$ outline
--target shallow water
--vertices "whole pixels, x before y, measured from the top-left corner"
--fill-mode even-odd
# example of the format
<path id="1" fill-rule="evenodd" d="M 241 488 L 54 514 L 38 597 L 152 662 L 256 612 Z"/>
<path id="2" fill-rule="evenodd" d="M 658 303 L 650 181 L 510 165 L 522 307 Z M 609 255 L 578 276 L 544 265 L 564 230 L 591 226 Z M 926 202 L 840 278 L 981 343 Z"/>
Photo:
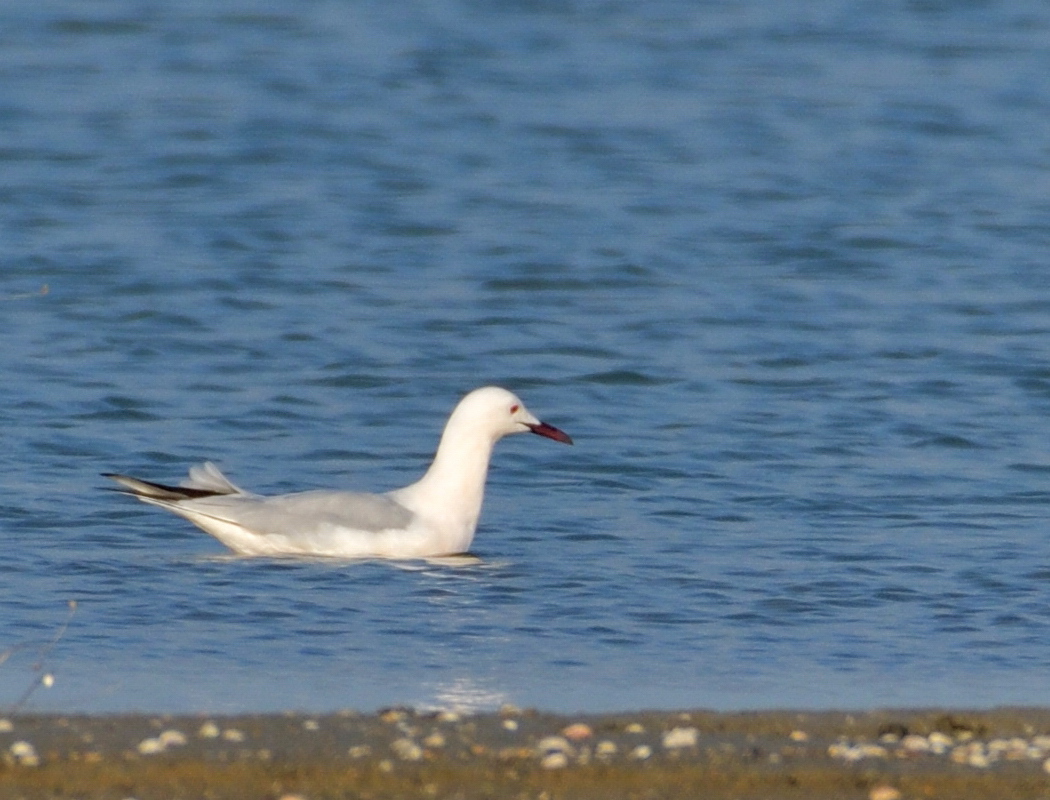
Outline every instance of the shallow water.
<path id="1" fill-rule="evenodd" d="M 1050 12 L 1042 3 L 809 4 L 428 2 L 409 4 L 143 4 L 116 0 L 0 10 L 0 432 L 0 647 L 20 647 L 0 668 L 0 703 L 12 703 L 45 671 L 56 685 L 33 693 L 28 708 L 83 710 L 239 710 L 371 708 L 398 703 L 487 707 L 509 702 L 557 710 L 695 706 L 721 708 L 1050 703 L 1050 472 L 1045 421 L 1050 410 L 1050 81 L 1045 52 Z M 447 412 L 464 391 L 487 382 L 509 386 L 541 417 L 574 435 L 574 449 L 520 436 L 498 446 L 472 565 L 237 559 L 188 523 L 102 490 L 106 470 L 173 482 L 206 457 L 258 492 L 333 486 L 386 490 L 413 481 L 426 466 Z M 73 599 L 78 611 L 39 670 L 39 647 L 57 633 Z"/>

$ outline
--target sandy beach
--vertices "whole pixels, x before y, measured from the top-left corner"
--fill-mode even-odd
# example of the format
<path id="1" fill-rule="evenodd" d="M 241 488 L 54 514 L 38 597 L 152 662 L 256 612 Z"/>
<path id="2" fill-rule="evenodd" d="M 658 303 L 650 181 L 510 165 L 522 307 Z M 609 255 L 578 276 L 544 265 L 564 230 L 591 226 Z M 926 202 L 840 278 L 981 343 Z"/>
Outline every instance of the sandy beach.
<path id="1" fill-rule="evenodd" d="M 17 715 L 0 718 L 0 796 L 7 798 L 271 798 L 279 800 L 326 798 L 636 798 L 865 798 L 873 800 L 904 798 L 1044 798 L 1050 787 L 1050 709 L 940 710 L 796 713 L 788 711 L 732 713 L 699 711 L 566 715 L 508 708 L 482 715 L 390 709 L 373 714 L 354 713 L 215 716 L 87 715 Z"/>

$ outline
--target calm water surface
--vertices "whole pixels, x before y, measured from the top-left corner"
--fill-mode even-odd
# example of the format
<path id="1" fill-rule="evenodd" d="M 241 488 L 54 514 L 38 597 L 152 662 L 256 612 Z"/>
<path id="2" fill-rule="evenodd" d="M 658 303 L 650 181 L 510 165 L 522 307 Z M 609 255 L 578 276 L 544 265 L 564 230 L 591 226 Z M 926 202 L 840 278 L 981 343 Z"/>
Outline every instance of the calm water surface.
<path id="1" fill-rule="evenodd" d="M 559 710 L 700 706 L 713 707 L 1050 704 L 1050 8 L 1040 2 L 761 3 L 649 2 L 169 3 L 106 1 L 5 5 L 0 17 L 0 649 L 19 647 L 0 668 L 0 704 L 13 704 L 44 670 L 56 677 L 27 707 L 48 710 L 237 710 L 373 708 L 396 703 L 484 708 L 507 702 Z M 463 392 L 488 382 L 514 388 L 537 414 L 575 436 L 574 449 L 520 436 L 498 446 L 472 566 L 236 558 L 188 523 L 104 491 L 100 471 L 120 471 L 173 482 L 206 457 L 258 492 L 333 486 L 387 490 L 415 480 L 427 464 L 448 411 Z M 40 671 L 37 646 L 57 633 L 72 599 L 79 608 Z"/>

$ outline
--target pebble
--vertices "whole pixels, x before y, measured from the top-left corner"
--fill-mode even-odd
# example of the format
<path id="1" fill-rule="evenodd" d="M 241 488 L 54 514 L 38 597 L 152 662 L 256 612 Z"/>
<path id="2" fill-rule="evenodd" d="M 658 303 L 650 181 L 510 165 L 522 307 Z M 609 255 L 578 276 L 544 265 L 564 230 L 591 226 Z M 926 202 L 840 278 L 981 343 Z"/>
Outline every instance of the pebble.
<path id="1" fill-rule="evenodd" d="M 437 731 L 434 731 L 423 740 L 423 744 L 427 747 L 436 748 L 444 747 L 446 741 L 444 735 Z"/>
<path id="2" fill-rule="evenodd" d="M 630 752 L 629 757 L 633 760 L 646 760 L 652 756 L 652 748 L 647 745 L 638 745 Z"/>
<path id="3" fill-rule="evenodd" d="M 504 719 L 501 724 L 504 729 L 510 731 L 517 731 L 519 727 L 518 721 L 514 719 Z"/>
<path id="4" fill-rule="evenodd" d="M 977 751 L 970 754 L 966 761 L 967 764 L 972 767 L 982 769 L 989 767 L 991 763 L 990 759 L 984 752 Z"/>
<path id="5" fill-rule="evenodd" d="M 569 758 L 565 752 L 550 752 L 543 756 L 540 763 L 544 769 L 559 769 L 567 767 L 569 763 Z"/>
<path id="6" fill-rule="evenodd" d="M 320 724 L 316 720 L 312 719 L 308 719 L 303 721 L 302 725 L 304 730 L 311 731 L 320 731 Z"/>
<path id="7" fill-rule="evenodd" d="M 797 742 L 807 742 L 809 739 L 809 734 L 801 730 L 795 730 L 790 733 L 789 737 L 792 741 Z"/>
<path id="8" fill-rule="evenodd" d="M 599 757 L 603 757 L 607 758 L 615 755 L 618 751 L 618 747 L 613 741 L 606 740 L 598 742 L 595 748 L 595 754 Z"/>
<path id="9" fill-rule="evenodd" d="M 902 793 L 894 787 L 889 785 L 880 785 L 871 789 L 869 793 L 869 800 L 900 800 L 902 797 Z"/>
<path id="10" fill-rule="evenodd" d="M 665 749 L 676 749 L 696 746 L 698 739 L 698 732 L 696 728 L 690 727 L 675 727 L 663 735 L 662 743 Z"/>
<path id="11" fill-rule="evenodd" d="M 584 740 L 591 737 L 593 734 L 592 728 L 584 723 L 573 723 L 564 728 L 561 733 L 567 739 L 574 742 Z"/>
<path id="12" fill-rule="evenodd" d="M 181 746 L 187 744 L 187 737 L 180 731 L 173 729 L 169 729 L 161 733 L 157 738 L 164 748 L 175 746 Z"/>
<path id="13" fill-rule="evenodd" d="M 219 727 L 213 721 L 207 721 L 201 725 L 198 731 L 198 735 L 202 738 L 218 738 L 221 732 Z"/>
<path id="14" fill-rule="evenodd" d="M 237 743 L 245 741 L 245 734 L 238 729 L 232 728 L 228 728 L 222 732 L 222 738 L 227 741 Z"/>
<path id="15" fill-rule="evenodd" d="M 403 760 L 408 761 L 417 761 L 423 758 L 423 751 L 421 747 L 411 739 L 406 737 L 395 740 L 390 746 L 397 756 Z"/>
<path id="16" fill-rule="evenodd" d="M 953 739 L 949 736 L 941 732 L 932 732 L 927 738 L 931 752 L 938 754 L 942 754 L 948 750 L 954 743 Z"/>
<path id="17" fill-rule="evenodd" d="M 901 739 L 900 744 L 903 749 L 912 753 L 922 753 L 930 750 L 930 744 L 927 738 L 923 736 L 915 734 L 909 734 Z"/>
<path id="18" fill-rule="evenodd" d="M 559 752 L 569 756 L 574 754 L 574 749 L 567 739 L 561 736 L 548 736 L 543 738 L 536 744 L 536 752 L 542 756 L 555 752 Z"/>
<path id="19" fill-rule="evenodd" d="M 0 718 L 0 733 L 8 733 L 13 731 L 14 727 L 13 723 L 9 720 L 5 718 Z"/>
<path id="20" fill-rule="evenodd" d="M 625 732 L 631 734 L 644 734 L 645 730 L 644 726 L 637 722 L 633 722 L 628 724 L 625 728 Z"/>
<path id="21" fill-rule="evenodd" d="M 32 744 L 27 741 L 21 740 L 13 743 L 9 748 L 9 752 L 20 765 L 34 767 L 39 765 L 40 761 L 37 752 Z"/>
<path id="22" fill-rule="evenodd" d="M 972 754 L 981 752 L 983 749 L 979 743 L 969 743 L 967 744 L 958 746 L 953 749 L 950 755 L 950 759 L 955 763 L 966 764 Z"/>
<path id="23" fill-rule="evenodd" d="M 156 736 L 142 740 L 137 746 L 138 752 L 143 755 L 151 755 L 161 753 L 166 749 L 164 744 Z"/>

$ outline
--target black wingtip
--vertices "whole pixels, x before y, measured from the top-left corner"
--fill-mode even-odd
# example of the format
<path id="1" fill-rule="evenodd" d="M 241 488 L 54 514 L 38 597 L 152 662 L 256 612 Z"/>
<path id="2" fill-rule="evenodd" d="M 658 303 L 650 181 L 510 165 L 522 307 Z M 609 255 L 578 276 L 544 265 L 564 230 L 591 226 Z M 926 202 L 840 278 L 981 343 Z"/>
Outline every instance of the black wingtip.
<path id="1" fill-rule="evenodd" d="M 120 493 L 146 499 L 151 499 L 175 501 L 204 498 L 224 494 L 211 489 L 204 489 L 169 485 L 152 482 L 117 473 L 100 473 L 105 477 L 115 481 L 125 488 L 114 490 Z"/>

